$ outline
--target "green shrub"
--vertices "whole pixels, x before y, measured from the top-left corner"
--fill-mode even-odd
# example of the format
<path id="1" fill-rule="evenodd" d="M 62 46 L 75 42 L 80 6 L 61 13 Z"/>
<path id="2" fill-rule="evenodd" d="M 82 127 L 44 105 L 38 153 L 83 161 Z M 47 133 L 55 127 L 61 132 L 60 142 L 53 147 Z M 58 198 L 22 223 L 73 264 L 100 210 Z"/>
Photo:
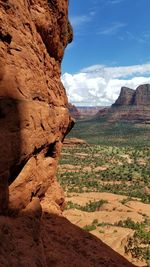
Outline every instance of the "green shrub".
<path id="1" fill-rule="evenodd" d="M 85 230 L 89 232 L 95 230 L 96 228 L 96 226 L 92 224 L 90 225 L 86 225 L 82 228 Z"/>
<path id="2" fill-rule="evenodd" d="M 82 206 L 78 204 L 74 203 L 70 201 L 67 202 L 67 206 L 66 209 L 77 209 L 88 212 L 93 212 L 99 209 L 104 203 L 108 203 L 108 201 L 102 199 L 98 201 L 88 201 L 90 202 L 85 204 L 87 205 L 83 206 Z"/>

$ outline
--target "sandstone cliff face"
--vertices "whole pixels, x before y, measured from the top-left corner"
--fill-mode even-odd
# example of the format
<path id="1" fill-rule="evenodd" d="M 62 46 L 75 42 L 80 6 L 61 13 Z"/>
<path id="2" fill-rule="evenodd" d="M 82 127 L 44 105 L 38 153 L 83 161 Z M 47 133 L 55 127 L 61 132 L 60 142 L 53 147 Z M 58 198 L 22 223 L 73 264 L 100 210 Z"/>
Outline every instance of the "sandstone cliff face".
<path id="1" fill-rule="evenodd" d="M 66 107 L 67 101 L 65 90 L 60 80 L 60 68 L 61 62 L 65 48 L 72 38 L 72 34 L 71 27 L 68 20 L 68 1 L 51 0 L 13 0 L 5 1 L 1 0 L 0 3 L 0 138 L 1 142 L 0 159 L 0 212 L 6 210 L 8 203 L 8 189 L 7 184 L 10 183 L 10 206 L 16 209 L 24 208 L 31 200 L 33 196 L 42 197 L 54 180 L 57 162 L 57 157 L 60 151 L 62 140 L 71 127 L 73 122 Z"/>
<path id="2" fill-rule="evenodd" d="M 121 90 L 120 94 L 117 100 L 115 101 L 114 106 L 121 105 L 128 105 L 132 104 L 132 101 L 134 94 L 135 91 L 132 89 L 126 87 L 122 87 Z"/>
<path id="3" fill-rule="evenodd" d="M 113 105 L 114 106 L 120 106 L 137 105 L 137 106 L 144 105 L 150 105 L 150 84 L 143 84 L 145 85 L 141 85 L 135 90 L 126 87 L 122 87 L 121 90 L 120 94 L 118 98 Z"/>
<path id="4" fill-rule="evenodd" d="M 140 85 L 136 90 L 134 100 L 134 104 L 137 105 L 143 105 L 147 106 L 148 104 L 150 107 L 150 84 L 146 84 L 144 85 Z"/>

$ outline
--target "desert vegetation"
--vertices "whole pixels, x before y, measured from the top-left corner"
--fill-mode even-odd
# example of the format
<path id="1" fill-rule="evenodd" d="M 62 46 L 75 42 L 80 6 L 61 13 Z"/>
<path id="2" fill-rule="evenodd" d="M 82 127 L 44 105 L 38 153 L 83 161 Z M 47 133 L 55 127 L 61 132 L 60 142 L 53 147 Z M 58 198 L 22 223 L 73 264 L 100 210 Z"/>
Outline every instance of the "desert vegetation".
<path id="1" fill-rule="evenodd" d="M 147 266 L 150 266 L 150 246 L 149 248 L 150 242 L 150 233 L 149 229 L 150 225 L 150 220 L 146 217 L 144 221 L 140 223 L 138 222 L 133 221 L 130 217 L 125 220 L 120 220 L 120 221 L 113 224 L 109 223 L 104 223 L 106 222 L 99 223 L 97 219 L 93 220 L 93 222 L 89 225 L 84 225 L 83 229 L 89 232 L 95 230 L 100 227 L 99 233 L 103 234 L 106 231 L 101 229 L 107 226 L 115 226 L 127 228 L 134 230 L 133 236 L 129 238 L 126 245 L 125 246 L 125 253 L 131 253 L 131 254 L 134 258 L 145 259 L 147 263 Z M 114 229 L 114 233 L 118 232 L 116 231 L 118 230 Z"/>
<path id="2" fill-rule="evenodd" d="M 128 146 L 141 147 L 150 146 L 150 128 L 149 124 L 136 124 L 127 122 L 119 121 L 111 123 L 108 123 L 106 119 L 102 118 L 99 118 L 95 117 L 94 119 L 78 120 L 75 125 L 72 131 L 70 132 L 69 137 L 75 137 L 80 138 L 85 140 L 90 144 L 104 145 L 109 146 L 107 145 L 113 146 L 111 145 L 120 146 Z"/>
<path id="3" fill-rule="evenodd" d="M 150 203 L 150 195 L 145 193 L 145 187 L 149 186 L 150 164 L 149 165 L 150 157 L 150 149 L 146 147 L 142 148 L 128 147 L 105 146 L 95 145 L 89 146 L 85 145 L 83 146 L 77 146 L 73 148 L 65 148 L 64 147 L 59 169 L 58 178 L 66 193 L 67 192 L 76 192 L 80 193 L 85 192 L 108 192 L 116 194 L 120 194 L 129 197 L 139 198 L 142 202 L 146 203 Z"/>
<path id="4" fill-rule="evenodd" d="M 90 200 L 88 204 L 87 202 L 85 206 L 82 206 L 78 204 L 74 204 L 73 202 L 69 201 L 67 203 L 67 207 L 65 208 L 70 209 L 75 208 L 80 210 L 89 212 L 93 212 L 97 210 L 99 210 L 99 209 L 103 204 L 109 202 L 106 200 L 100 199 L 102 200 L 94 201 L 93 202 L 91 201 Z"/>
<path id="5" fill-rule="evenodd" d="M 150 243 L 150 220 L 149 216 L 150 212 L 150 195 L 145 189 L 149 188 L 150 170 L 150 159 L 149 138 L 148 127 L 145 131 L 145 126 L 131 125 L 121 129 L 119 124 L 116 129 L 113 125 L 104 125 L 98 134 L 98 128 L 92 128 L 93 122 L 86 121 L 84 122 L 79 122 L 74 131 L 73 136 L 82 137 L 87 141 L 87 144 L 68 147 L 63 147 L 62 155 L 59 163 L 58 178 L 67 196 L 66 213 L 72 221 L 72 217 L 68 215 L 70 210 L 75 210 L 75 219 L 77 216 L 78 212 L 88 213 L 89 220 L 84 221 L 81 216 L 75 223 L 87 231 L 91 232 L 106 241 L 109 240 L 107 232 L 114 237 L 119 238 L 122 234 L 123 228 L 127 230 L 126 234 L 127 238 L 123 248 L 125 255 L 130 255 L 133 259 L 144 260 L 150 267 L 150 252 L 149 247 Z M 119 196 L 118 202 L 113 206 L 112 201 L 102 195 L 98 198 L 90 198 L 90 194 L 105 194 L 109 195 Z M 137 210 L 137 217 L 134 218 L 135 212 L 134 208 L 137 204 L 142 207 Z M 86 202 L 82 203 L 82 198 L 85 194 L 87 198 Z M 102 216 L 106 210 L 106 216 L 104 220 Z M 115 218 L 115 214 L 117 215 L 116 219 L 111 220 L 111 216 Z M 143 211 L 142 205 L 145 205 Z M 147 208 L 147 214 L 144 213 Z M 138 139 L 135 138 L 137 133 Z M 110 222 L 107 216 L 110 217 Z M 138 134 L 136 131 L 138 128 Z M 78 196 L 80 200 L 78 202 Z"/>

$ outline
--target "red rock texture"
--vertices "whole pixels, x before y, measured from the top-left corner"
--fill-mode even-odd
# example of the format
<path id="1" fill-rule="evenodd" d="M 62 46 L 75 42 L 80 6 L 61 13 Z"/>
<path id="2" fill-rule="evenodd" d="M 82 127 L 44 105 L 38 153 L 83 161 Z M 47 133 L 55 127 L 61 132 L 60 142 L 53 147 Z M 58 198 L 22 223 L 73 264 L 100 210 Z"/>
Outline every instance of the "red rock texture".
<path id="1" fill-rule="evenodd" d="M 0 138 L 1 142 L 0 159 L 0 212 L 5 211 L 8 205 L 8 188 L 7 183 L 11 184 L 9 189 L 10 193 L 10 206 L 16 208 L 23 208 L 30 202 L 33 196 L 43 196 L 48 188 L 54 180 L 57 162 L 57 154 L 59 154 L 62 140 L 71 127 L 73 122 L 66 107 L 67 101 L 65 90 L 60 80 L 60 72 L 61 62 L 65 48 L 72 39 L 72 31 L 68 19 L 68 1 L 51 0 L 14 0 L 4 1 L 0 0 L 0 5 Z"/>

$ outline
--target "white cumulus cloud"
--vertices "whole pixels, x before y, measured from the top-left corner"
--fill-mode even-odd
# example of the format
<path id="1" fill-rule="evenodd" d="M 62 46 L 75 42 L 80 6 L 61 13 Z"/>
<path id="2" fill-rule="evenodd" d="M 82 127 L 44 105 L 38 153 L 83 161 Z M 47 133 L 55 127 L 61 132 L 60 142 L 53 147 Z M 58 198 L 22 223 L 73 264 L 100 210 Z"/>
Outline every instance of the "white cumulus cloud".
<path id="1" fill-rule="evenodd" d="M 78 106 L 86 105 L 91 106 L 98 105 L 102 106 L 111 105 L 117 98 L 119 94 L 121 87 L 124 86 L 134 89 L 141 84 L 150 83 L 150 64 L 144 64 L 142 65 L 127 66 L 113 67 L 106 67 L 102 65 L 97 65 L 91 66 L 87 68 L 82 69 L 79 73 L 73 74 L 66 73 L 62 75 L 62 81 L 66 89 L 69 101 L 70 102 Z"/>

